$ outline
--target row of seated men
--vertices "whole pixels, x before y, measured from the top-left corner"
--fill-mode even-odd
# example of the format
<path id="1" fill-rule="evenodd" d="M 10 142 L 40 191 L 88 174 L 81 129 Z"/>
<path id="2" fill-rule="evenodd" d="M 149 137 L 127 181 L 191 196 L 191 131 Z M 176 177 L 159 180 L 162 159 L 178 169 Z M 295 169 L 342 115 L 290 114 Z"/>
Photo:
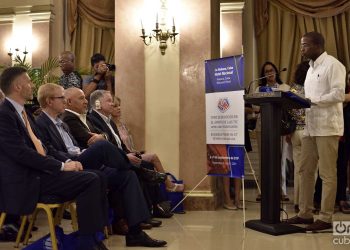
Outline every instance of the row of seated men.
<path id="1" fill-rule="evenodd" d="M 59 79 L 59 84 L 65 89 L 73 87 L 81 89 L 84 93 L 86 98 L 90 100 L 90 95 L 96 90 L 107 90 L 115 97 L 114 86 L 114 77 L 115 65 L 107 63 L 105 58 L 100 52 L 93 55 L 90 60 L 93 74 L 82 77 L 75 69 L 75 55 L 70 51 L 63 51 L 59 57 L 59 65 L 63 73 Z M 150 152 L 139 152 L 139 158 L 132 154 L 133 152 L 137 151 L 132 144 L 132 140 L 126 127 L 120 120 L 120 109 L 118 110 L 121 101 L 116 98 L 115 103 L 114 112 L 112 113 L 112 117 L 116 124 L 111 123 L 111 127 L 101 126 L 97 121 L 97 126 L 101 131 L 118 130 L 114 125 L 116 125 L 121 131 L 120 136 L 112 133 L 113 136 L 108 132 L 112 141 L 115 145 L 121 139 L 126 144 L 122 144 L 122 149 L 126 152 L 129 159 L 132 163 L 137 165 L 141 163 L 140 158 L 144 161 L 152 163 L 157 171 L 164 173 L 165 169 L 157 154 Z M 184 185 L 174 183 L 166 178 L 165 183 L 166 189 L 171 192 L 182 192 L 184 189 Z M 110 102 L 108 105 L 102 106 L 101 112 L 96 113 L 103 113 L 108 117 L 111 113 Z M 91 102 L 91 105 L 95 106 L 96 98 Z M 117 136 L 116 140 L 113 139 Z"/>
<path id="2" fill-rule="evenodd" d="M 108 206 L 116 210 L 118 215 L 126 219 L 128 230 L 125 237 L 127 246 L 137 246 L 158 247 L 166 245 L 166 241 L 153 239 L 146 234 L 141 228 L 141 223 L 149 220 L 151 216 L 150 211 L 159 201 L 152 201 L 148 205 L 144 194 L 149 194 L 153 199 L 159 197 L 153 194 L 159 192 L 159 186 L 153 184 L 165 181 L 165 175 L 152 171 L 153 165 L 138 159 L 138 165 L 130 162 L 122 142 L 112 133 L 119 133 L 109 124 L 107 112 L 113 101 L 110 91 L 97 90 L 91 94 L 93 111 L 87 119 L 86 114 L 88 103 L 82 90 L 74 87 L 66 89 L 58 85 L 49 83 L 41 86 L 38 91 L 38 98 L 42 111 L 35 121 L 31 115 L 24 109 L 25 102 L 33 98 L 33 85 L 25 69 L 20 67 L 11 67 L 4 70 L 0 78 L 0 86 L 6 97 L 0 108 L 0 211 L 13 215 L 23 215 L 32 213 L 37 203 L 53 196 L 61 202 L 76 200 L 79 228 L 78 249 L 108 249 L 105 245 L 95 237 L 96 232 L 102 231 L 108 223 L 107 218 Z"/>

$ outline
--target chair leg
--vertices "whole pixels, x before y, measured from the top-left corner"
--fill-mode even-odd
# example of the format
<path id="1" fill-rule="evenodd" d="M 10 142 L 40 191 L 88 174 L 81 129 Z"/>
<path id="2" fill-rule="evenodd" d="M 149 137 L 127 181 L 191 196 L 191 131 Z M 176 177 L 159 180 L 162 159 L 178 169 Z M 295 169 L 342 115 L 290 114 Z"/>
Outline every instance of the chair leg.
<path id="1" fill-rule="evenodd" d="M 54 220 L 54 224 L 56 225 L 60 225 L 63 217 L 63 213 L 65 209 L 66 205 L 64 204 L 58 208 L 57 209 Z"/>
<path id="2" fill-rule="evenodd" d="M 47 215 L 49 226 L 50 235 L 51 239 L 52 246 L 52 250 L 58 250 L 57 241 L 55 230 L 55 227 L 52 212 L 50 208 L 48 207 L 42 207 L 46 213 Z"/>
<path id="3" fill-rule="evenodd" d="M 74 203 L 70 203 L 69 205 L 70 215 L 71 213 L 72 225 L 73 231 L 78 231 L 78 227 L 77 218 L 76 208 L 74 207 Z"/>
<path id="4" fill-rule="evenodd" d="M 28 219 L 28 216 L 22 216 L 22 220 L 21 223 L 20 228 L 17 235 L 15 245 L 15 246 L 13 247 L 18 248 L 23 234 L 24 233 L 24 229 Z"/>
<path id="5" fill-rule="evenodd" d="M 30 219 L 30 223 L 27 229 L 27 230 L 24 241 L 23 242 L 24 245 L 27 245 L 29 240 L 30 234 L 31 232 L 39 210 L 37 207 L 34 211 L 33 215 L 32 213 L 32 218 Z"/>
<path id="6" fill-rule="evenodd" d="M 0 218 L 0 233 L 2 231 L 2 227 L 5 221 L 6 217 L 6 213 L 2 212 Z"/>

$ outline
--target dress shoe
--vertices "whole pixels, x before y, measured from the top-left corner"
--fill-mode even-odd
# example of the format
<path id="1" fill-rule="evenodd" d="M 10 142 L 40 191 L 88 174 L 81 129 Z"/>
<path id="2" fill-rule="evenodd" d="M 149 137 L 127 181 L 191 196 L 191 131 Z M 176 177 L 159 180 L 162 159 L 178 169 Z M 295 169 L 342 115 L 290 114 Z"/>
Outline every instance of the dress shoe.
<path id="1" fill-rule="evenodd" d="M 332 223 L 328 223 L 320 220 L 316 220 L 315 222 L 305 228 L 305 231 L 309 231 L 314 232 L 320 231 L 328 229 L 331 229 L 332 227 Z"/>
<path id="2" fill-rule="evenodd" d="M 173 213 L 168 210 L 170 209 L 164 208 L 159 204 L 158 204 L 154 206 L 153 211 L 153 217 L 160 218 L 169 218 L 173 216 L 174 215 Z"/>
<path id="3" fill-rule="evenodd" d="M 305 219 L 298 216 L 295 216 L 285 221 L 285 223 L 290 224 L 312 224 L 313 222 L 313 218 L 311 218 Z"/>
<path id="4" fill-rule="evenodd" d="M 168 176 L 164 173 L 160 173 L 155 171 L 140 167 L 138 170 L 138 172 L 141 178 L 145 181 L 149 183 L 155 184 L 164 183 L 167 177 Z"/>
<path id="5" fill-rule="evenodd" d="M 142 230 L 140 233 L 136 235 L 132 235 L 128 234 L 126 237 L 126 246 L 134 246 L 153 247 L 161 247 L 166 245 L 167 243 L 166 241 L 153 239 L 144 232 Z"/>
<path id="6" fill-rule="evenodd" d="M 345 214 L 350 214 L 350 206 L 348 202 L 344 201 L 340 201 L 339 206 L 340 213 L 341 212 Z"/>
<path id="7" fill-rule="evenodd" d="M 19 228 L 20 226 L 16 223 L 9 223 L 2 226 L 2 232 L 0 235 L 0 241 L 4 241 L 6 242 L 11 241 L 15 241 L 17 237 L 18 231 L 19 233 Z M 21 242 L 23 242 L 24 241 L 25 233 L 22 233 Z M 28 222 L 25 227 L 25 228 L 24 232 L 26 232 L 28 227 Z M 30 234 L 30 239 L 32 236 L 32 234 Z"/>
<path id="8" fill-rule="evenodd" d="M 161 226 L 162 222 L 163 221 L 153 219 L 149 219 L 145 221 L 147 223 L 152 225 L 152 227 L 157 227 Z"/>
<path id="9" fill-rule="evenodd" d="M 143 222 L 140 223 L 140 228 L 143 230 L 147 230 L 152 229 L 153 226 L 149 223 Z"/>
<path id="10" fill-rule="evenodd" d="M 112 224 L 113 235 L 114 234 L 121 235 L 125 235 L 127 234 L 129 229 L 127 223 L 124 219 L 121 219 L 117 221 Z"/>

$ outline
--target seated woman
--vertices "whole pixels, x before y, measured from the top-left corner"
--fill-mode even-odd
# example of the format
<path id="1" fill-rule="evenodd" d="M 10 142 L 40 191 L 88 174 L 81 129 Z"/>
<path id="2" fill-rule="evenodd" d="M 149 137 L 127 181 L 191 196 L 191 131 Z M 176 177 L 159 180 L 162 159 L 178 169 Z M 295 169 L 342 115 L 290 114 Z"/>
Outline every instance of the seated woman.
<path id="1" fill-rule="evenodd" d="M 121 110 L 120 108 L 121 102 L 120 98 L 116 97 L 114 99 L 114 106 L 112 114 L 112 119 L 115 124 L 116 124 L 121 138 L 124 143 L 131 152 L 137 152 L 139 151 L 135 150 L 133 140 L 131 135 L 125 124 L 121 121 Z M 153 164 L 155 168 L 158 172 L 165 173 L 164 167 L 163 166 L 158 156 L 154 153 L 148 153 L 142 152 L 141 156 L 142 160 L 153 163 Z M 165 182 L 166 187 L 167 191 L 174 192 L 181 192 L 184 190 L 184 186 L 185 185 L 181 184 L 174 183 L 168 178 Z"/>
<path id="2" fill-rule="evenodd" d="M 271 62 L 267 61 L 262 66 L 260 75 L 261 79 L 259 85 L 254 92 L 264 92 L 264 88 L 268 88 L 272 90 L 288 91 L 290 90 L 290 86 L 282 82 L 280 78 L 278 68 Z M 289 142 L 286 141 L 286 136 L 281 136 L 281 151 L 282 155 L 281 160 L 281 178 L 282 176 L 281 185 L 281 189 L 282 193 L 281 200 L 284 201 L 290 201 L 287 195 L 286 180 L 286 176 L 287 158 L 291 160 L 291 148 Z M 258 113 L 258 116 L 256 126 L 256 134 L 258 146 L 259 158 L 260 165 L 259 170 L 259 182 L 261 186 L 261 157 L 260 153 L 261 145 L 261 126 L 260 107 L 254 107 L 255 113 Z M 256 199 L 258 201 L 262 200 L 261 199 L 260 193 Z"/>

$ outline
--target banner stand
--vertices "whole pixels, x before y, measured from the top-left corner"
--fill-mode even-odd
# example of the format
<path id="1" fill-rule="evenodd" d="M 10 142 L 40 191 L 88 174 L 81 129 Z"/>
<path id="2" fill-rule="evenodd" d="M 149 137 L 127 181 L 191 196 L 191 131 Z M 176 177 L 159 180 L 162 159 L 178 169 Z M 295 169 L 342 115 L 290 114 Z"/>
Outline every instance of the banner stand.
<path id="1" fill-rule="evenodd" d="M 245 195 L 245 185 L 244 187 L 245 181 L 244 175 L 241 176 L 242 181 L 242 185 L 243 205 L 243 227 L 245 228 L 246 215 L 245 208 L 246 210 Z M 177 203 L 171 211 L 172 212 L 191 194 L 208 176 L 209 175 L 205 175 L 199 182 L 190 192 L 186 194 L 182 200 Z M 251 171 L 251 173 L 249 173 L 253 175 L 256 184 L 259 191 L 259 193 L 261 193 L 259 184 L 256 177 L 255 172 L 252 166 L 248 153 L 244 146 L 245 154 L 247 157 Z"/>
<path id="2" fill-rule="evenodd" d="M 181 201 L 177 202 L 179 203 L 175 205 L 171 211 L 172 212 L 188 197 L 204 180 L 209 176 L 207 175 L 205 175 L 199 183 L 185 196 L 184 197 Z"/>
<path id="3" fill-rule="evenodd" d="M 255 171 L 252 166 L 248 153 L 244 147 L 246 155 L 248 160 L 251 171 L 250 175 L 251 173 L 253 176 L 258 189 L 259 194 L 261 195 L 261 191 L 260 186 L 257 180 L 255 173 Z"/>
<path id="4" fill-rule="evenodd" d="M 245 228 L 246 214 L 245 209 L 246 211 L 245 196 L 245 179 L 243 174 L 241 178 L 242 180 L 242 194 L 243 198 L 242 196 L 243 200 L 243 228 Z"/>

